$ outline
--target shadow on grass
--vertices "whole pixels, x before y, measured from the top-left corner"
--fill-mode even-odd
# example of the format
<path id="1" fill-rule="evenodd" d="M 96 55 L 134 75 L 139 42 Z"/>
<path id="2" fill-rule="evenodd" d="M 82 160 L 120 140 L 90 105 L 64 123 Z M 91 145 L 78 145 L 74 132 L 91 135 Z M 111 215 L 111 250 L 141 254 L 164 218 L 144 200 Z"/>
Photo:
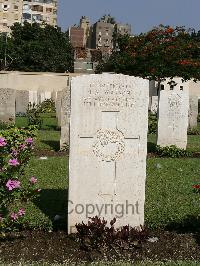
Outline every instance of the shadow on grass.
<path id="1" fill-rule="evenodd" d="M 40 192 L 40 196 L 34 200 L 35 205 L 52 221 L 54 230 L 63 230 L 61 229 L 67 230 L 67 220 L 68 206 L 67 202 L 68 198 L 68 189 L 44 189 Z M 56 215 L 60 215 L 60 219 L 55 221 L 54 219 Z"/>
<path id="2" fill-rule="evenodd" d="M 47 140 L 42 140 L 41 142 L 49 146 L 55 151 L 59 151 L 60 149 L 60 142 L 59 141 Z"/>
<path id="3" fill-rule="evenodd" d="M 200 216 L 189 215 L 179 223 L 177 222 L 172 222 L 167 225 L 165 229 L 169 231 L 171 231 L 182 234 L 186 234 L 191 233 L 195 239 L 197 244 L 200 245 Z"/>
<path id="4" fill-rule="evenodd" d="M 152 142 L 148 142 L 147 145 L 147 149 L 148 153 L 152 153 L 156 152 L 156 144 Z"/>
<path id="5" fill-rule="evenodd" d="M 56 125 L 42 125 L 41 131 L 42 130 L 46 131 L 45 130 L 55 131 L 59 131 L 60 130 L 58 126 Z"/>

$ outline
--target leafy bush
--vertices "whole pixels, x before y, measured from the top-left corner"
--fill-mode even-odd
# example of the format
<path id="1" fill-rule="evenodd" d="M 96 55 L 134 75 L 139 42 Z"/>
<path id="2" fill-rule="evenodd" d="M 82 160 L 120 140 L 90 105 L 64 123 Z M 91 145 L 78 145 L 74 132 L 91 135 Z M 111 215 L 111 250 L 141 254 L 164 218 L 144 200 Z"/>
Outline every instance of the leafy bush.
<path id="1" fill-rule="evenodd" d="M 162 147 L 158 145 L 156 147 L 156 153 L 161 157 L 179 158 L 182 157 L 190 157 L 192 155 L 191 152 L 179 148 L 174 145 L 163 147 Z"/>
<path id="2" fill-rule="evenodd" d="M 37 104 L 33 103 L 34 104 L 29 103 L 27 111 L 27 115 L 26 113 L 28 120 L 28 125 L 34 125 L 38 127 L 38 129 L 41 129 L 42 125 L 42 118 L 40 116 L 40 111 Z"/>
<path id="3" fill-rule="evenodd" d="M 79 224 L 76 224 L 77 234 L 78 240 L 82 249 L 89 250 L 107 247 L 112 247 L 116 243 L 118 247 L 123 248 L 128 245 L 128 247 L 132 246 L 132 247 L 141 245 L 141 243 L 147 239 L 148 235 L 148 231 L 144 228 L 140 228 L 141 230 L 133 228 L 129 226 L 124 226 L 119 229 L 115 229 L 114 226 L 116 219 L 111 220 L 110 225 L 111 226 L 107 226 L 107 221 L 96 216 L 89 219 L 88 224 L 83 223 Z"/>
<path id="4" fill-rule="evenodd" d="M 188 135 L 200 135 L 200 129 L 197 127 L 193 128 L 189 128 L 188 131 Z"/>
<path id="5" fill-rule="evenodd" d="M 34 104 L 29 103 L 26 116 L 27 116 L 28 120 L 28 125 L 35 125 L 40 129 L 41 129 L 43 122 L 43 114 L 55 113 L 56 109 L 55 107 L 55 103 L 52 99 L 48 99 L 42 102 L 43 103 L 38 104 L 32 103 Z"/>
<path id="6" fill-rule="evenodd" d="M 35 196 L 39 190 L 35 188 L 35 184 L 37 183 L 37 179 L 35 177 L 31 177 L 29 181 L 24 179 L 24 168 L 27 164 L 32 154 L 33 146 L 33 137 L 36 135 L 35 128 L 32 127 L 27 130 L 23 129 L 12 128 L 7 130 L 0 131 L 0 236 L 4 235 L 6 231 L 12 230 L 22 225 L 25 213 L 26 212 L 24 207 L 27 200 Z"/>
<path id="7" fill-rule="evenodd" d="M 51 99 L 47 99 L 38 105 L 37 106 L 39 112 L 42 113 L 54 113 L 56 110 L 55 106 L 55 102 Z"/>
<path id="8" fill-rule="evenodd" d="M 199 112 L 197 119 L 198 122 L 200 122 L 200 114 Z"/>
<path id="9" fill-rule="evenodd" d="M 26 113 L 22 112 L 18 112 L 17 114 L 16 112 L 16 117 L 26 117 Z"/>
<path id="10" fill-rule="evenodd" d="M 3 130 L 9 128 L 10 125 L 2 121 L 0 121 L 0 130 Z"/>
<path id="11" fill-rule="evenodd" d="M 157 115 L 150 113 L 149 112 L 148 121 L 148 133 L 151 134 L 155 134 L 157 131 Z"/>

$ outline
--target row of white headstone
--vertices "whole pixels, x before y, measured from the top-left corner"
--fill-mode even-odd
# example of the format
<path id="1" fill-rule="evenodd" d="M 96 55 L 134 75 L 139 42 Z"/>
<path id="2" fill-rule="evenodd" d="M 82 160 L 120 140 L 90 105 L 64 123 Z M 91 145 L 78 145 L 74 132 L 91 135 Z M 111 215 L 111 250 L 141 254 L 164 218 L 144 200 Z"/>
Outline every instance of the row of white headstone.
<path id="1" fill-rule="evenodd" d="M 61 126 L 61 146 L 65 143 L 70 146 L 69 188 L 68 211 L 68 231 L 72 232 L 75 228 L 75 224 L 83 221 L 87 223 L 88 217 L 97 215 L 109 220 L 117 218 L 116 226 L 129 225 L 133 227 L 143 225 L 144 221 L 144 213 L 147 143 L 149 94 L 149 81 L 140 78 L 114 74 L 103 74 L 74 77 L 66 89 L 53 95 L 56 102 L 58 122 Z M 157 144 L 162 146 L 175 145 L 181 148 L 186 148 L 187 142 L 188 113 L 189 109 L 189 95 L 187 83 L 179 83 L 173 88 L 165 81 L 159 94 L 158 121 L 158 137 Z M 14 108 L 13 95 L 9 89 L 0 94 L 0 117 L 10 114 L 10 110 Z"/>
<path id="2" fill-rule="evenodd" d="M 19 90 L 0 88 L 0 120 L 5 122 L 14 121 L 15 121 L 15 118 L 16 114 L 25 114 L 27 110 L 28 106 L 29 103 L 34 104 L 32 103 L 38 104 L 42 102 L 46 99 L 48 99 L 52 98 L 52 93 L 50 92 L 41 92 L 25 90 Z"/>
<path id="3" fill-rule="evenodd" d="M 71 88 L 70 144 L 69 192 L 68 209 L 68 232 L 74 232 L 76 223 L 87 222 L 88 217 L 97 215 L 111 221 L 115 216 L 117 220 L 116 226 L 119 227 L 128 224 L 133 227 L 137 227 L 144 224 L 145 185 L 146 173 L 147 139 L 148 125 L 149 82 L 141 78 L 112 74 L 102 74 L 77 77 L 72 79 Z M 187 137 L 189 102 L 189 93 L 187 84 L 182 82 L 172 87 L 166 80 L 162 85 L 159 95 L 158 130 L 158 135 L 157 144 L 163 146 L 174 145 L 185 149 L 187 144 Z"/>

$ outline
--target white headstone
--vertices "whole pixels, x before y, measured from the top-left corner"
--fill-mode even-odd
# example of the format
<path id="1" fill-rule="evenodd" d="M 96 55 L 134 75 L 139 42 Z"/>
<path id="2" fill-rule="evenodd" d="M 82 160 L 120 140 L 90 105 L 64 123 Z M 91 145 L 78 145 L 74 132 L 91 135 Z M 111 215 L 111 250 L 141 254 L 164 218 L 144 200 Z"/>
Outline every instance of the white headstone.
<path id="1" fill-rule="evenodd" d="M 197 123 L 198 111 L 198 97 L 196 96 L 190 96 L 189 101 L 189 107 L 190 105 L 189 112 L 189 128 L 193 129 L 191 128 L 197 127 Z"/>
<path id="2" fill-rule="evenodd" d="M 29 101 L 31 104 L 35 104 L 33 103 L 37 104 L 38 102 L 38 95 L 37 91 L 29 91 Z"/>
<path id="3" fill-rule="evenodd" d="M 44 101 L 48 99 L 51 99 L 51 92 L 49 91 L 50 92 L 46 91 L 38 91 L 38 103 L 42 103 Z"/>
<path id="4" fill-rule="evenodd" d="M 70 117 L 70 108 L 71 110 L 70 103 L 70 87 L 68 87 L 62 91 L 61 98 L 61 102 L 60 117 L 61 133 L 60 144 L 60 148 L 61 150 L 68 149 L 69 147 L 69 135 Z M 59 115 L 58 117 L 58 124 L 59 122 Z"/>
<path id="5" fill-rule="evenodd" d="M 29 91 L 21 90 L 16 90 L 16 114 L 26 114 L 27 108 L 28 108 L 29 100 Z"/>
<path id="6" fill-rule="evenodd" d="M 163 147 L 168 146 L 174 145 L 179 148 L 186 149 L 187 143 L 188 114 L 189 110 L 189 98 L 188 83 L 182 83 L 180 79 L 176 79 L 176 86 L 172 87 L 172 85 L 168 84 L 169 80 L 163 83 L 160 93 L 159 98 L 158 124 L 157 144 Z"/>
<path id="7" fill-rule="evenodd" d="M 55 103 L 56 111 L 56 115 L 58 123 L 58 126 L 61 127 L 61 103 L 62 95 L 62 91 L 58 91 L 57 94 Z"/>
<path id="8" fill-rule="evenodd" d="M 152 96 L 151 99 L 151 113 L 156 114 L 157 114 L 158 108 L 158 96 Z"/>
<path id="9" fill-rule="evenodd" d="M 68 231 L 72 233 L 75 229 L 75 223 L 88 222 L 88 217 L 98 216 L 104 218 L 109 221 L 115 217 L 117 218 L 116 226 L 119 227 L 128 224 L 133 227 L 139 226 L 144 223 L 144 211 L 147 145 L 148 115 L 149 81 L 140 78 L 121 75 L 109 74 L 76 77 L 72 79 L 71 90 L 70 148 L 69 192 L 68 211 Z"/>
<path id="10" fill-rule="evenodd" d="M 10 123 L 14 123 L 15 121 L 15 90 L 11 89 L 0 88 L 0 121 Z"/>

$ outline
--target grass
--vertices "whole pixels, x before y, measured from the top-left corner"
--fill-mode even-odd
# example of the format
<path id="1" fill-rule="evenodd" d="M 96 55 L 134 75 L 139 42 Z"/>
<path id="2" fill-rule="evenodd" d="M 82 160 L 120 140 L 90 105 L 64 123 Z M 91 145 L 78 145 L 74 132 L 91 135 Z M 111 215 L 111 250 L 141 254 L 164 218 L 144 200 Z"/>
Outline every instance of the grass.
<path id="1" fill-rule="evenodd" d="M 57 128 L 57 121 L 56 114 L 54 113 L 49 113 L 47 114 L 42 114 L 40 115 L 43 121 L 42 124 L 42 128 L 40 129 L 45 130 L 56 130 Z M 15 123 L 17 127 L 27 127 L 28 125 L 28 121 L 27 117 L 16 117 L 16 121 Z"/>
<path id="2" fill-rule="evenodd" d="M 188 135 L 188 137 L 187 150 L 193 152 L 200 152 L 200 136 L 198 135 Z M 148 151 L 152 151 L 150 150 L 155 146 L 156 142 L 156 134 L 152 134 L 148 135 Z"/>
<path id="3" fill-rule="evenodd" d="M 64 222 L 66 225 L 67 205 L 67 195 L 68 181 L 67 177 L 68 167 L 67 158 L 63 157 L 50 157 L 46 160 L 41 160 L 38 158 L 32 158 L 27 168 L 25 173 L 28 179 L 32 176 L 37 177 L 38 181 L 38 187 L 42 189 L 40 193 L 38 198 L 28 205 L 26 219 L 29 223 L 31 228 L 37 228 L 41 229 L 52 230 L 52 222 L 56 214 L 63 216 L 63 220 L 60 222 Z"/>
<path id="4" fill-rule="evenodd" d="M 200 168 L 199 159 L 190 158 L 186 159 L 155 158 L 147 159 L 147 173 L 146 194 L 145 217 L 147 226 L 153 228 L 163 227 L 186 230 L 191 229 L 195 230 L 200 224 L 199 212 L 200 214 L 200 198 L 199 194 L 195 194 L 192 189 L 193 183 L 200 183 Z M 67 179 L 68 161 L 67 157 L 50 157 L 44 161 L 34 157 L 30 162 L 26 170 L 27 176 L 37 176 L 39 181 L 39 186 L 42 190 L 37 200 L 29 206 L 27 218 L 30 222 L 31 227 L 36 228 L 44 228 L 51 230 L 53 226 L 53 220 L 56 214 L 63 216 L 62 224 L 66 227 L 67 205 L 67 197 L 68 181 Z M 44 121 L 42 129 L 39 132 L 38 139 L 36 143 L 36 149 L 44 151 L 49 150 L 59 151 L 60 132 L 56 130 L 56 119 L 54 114 L 43 115 Z M 188 138 L 188 145 L 187 149 L 191 151 L 200 151 L 200 136 L 189 135 Z M 155 145 L 156 139 L 156 135 L 148 135 L 148 144 L 149 148 Z M 21 117 L 17 119 L 17 126 L 25 125 L 25 118 Z"/>
<path id="5" fill-rule="evenodd" d="M 40 130 L 38 136 L 36 143 L 36 149 L 39 150 L 50 150 L 59 151 L 60 147 L 60 131 L 54 131 Z"/>
<path id="6" fill-rule="evenodd" d="M 41 114 L 42 119 L 43 117 L 43 122 L 41 130 L 39 130 L 38 139 L 37 137 L 36 145 L 36 149 L 39 150 L 48 150 L 59 151 L 60 147 L 60 132 L 61 131 L 57 130 L 57 121 L 56 117 L 54 113 L 50 114 Z M 26 127 L 28 126 L 28 122 L 27 117 L 17 117 L 16 120 L 16 126 L 19 127 Z"/>
<path id="7" fill-rule="evenodd" d="M 163 227 L 186 230 L 196 230 L 200 225 L 200 195 L 194 192 L 191 186 L 195 183 L 200 183 L 200 168 L 199 159 L 173 159 L 167 158 L 163 159 L 159 158 L 155 158 L 147 160 L 147 172 L 146 195 L 145 215 L 146 223 L 149 227 L 155 228 L 160 227 L 165 228 Z"/>
<path id="8" fill-rule="evenodd" d="M 200 211 L 200 195 L 193 192 L 192 185 L 195 183 L 200 183 L 200 168 L 199 159 L 169 159 L 153 158 L 147 160 L 147 174 L 146 195 L 145 216 L 148 227 L 154 228 L 165 227 L 186 230 L 196 230 L 200 223 L 199 215 Z M 68 179 L 67 175 L 68 169 L 68 161 L 66 157 L 49 157 L 48 160 L 40 160 L 34 157 L 30 162 L 26 172 L 27 176 L 34 176 L 38 177 L 40 187 L 42 191 L 37 201 L 29 207 L 29 214 L 27 218 L 31 220 L 31 226 L 36 227 L 40 223 L 40 228 L 44 226 L 51 230 L 53 219 L 57 214 L 63 217 L 62 223 L 66 226 L 67 204 L 67 197 Z"/>

